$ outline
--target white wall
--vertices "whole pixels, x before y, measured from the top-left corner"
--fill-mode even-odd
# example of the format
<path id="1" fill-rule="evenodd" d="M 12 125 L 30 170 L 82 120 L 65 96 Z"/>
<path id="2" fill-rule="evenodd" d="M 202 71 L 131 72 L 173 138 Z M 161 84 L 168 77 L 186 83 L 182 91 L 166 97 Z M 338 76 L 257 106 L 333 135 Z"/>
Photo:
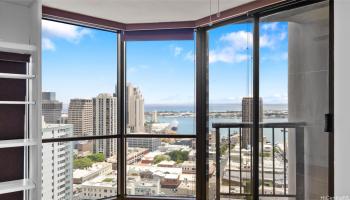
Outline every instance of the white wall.
<path id="1" fill-rule="evenodd" d="M 30 17 L 29 12 L 30 14 L 30 10 L 28 7 L 24 6 L 0 1 L 0 26 L 1 24 L 0 33 L 0 41 L 9 42 L 21 43 L 25 44 L 29 44 L 30 38 L 30 30 L 29 26 L 31 25 L 28 22 L 30 21 L 26 20 Z"/>
<path id="2" fill-rule="evenodd" d="M 328 81 L 329 71 L 328 60 L 329 50 L 329 24 L 328 5 L 323 7 L 315 7 L 308 11 L 300 13 L 292 18 L 295 22 L 289 22 L 288 29 L 289 44 L 288 49 L 288 59 L 289 63 L 288 78 L 288 113 L 289 111 L 288 119 L 291 121 L 302 121 L 308 123 L 304 128 L 304 134 L 298 135 L 298 133 L 288 134 L 289 147 L 291 152 L 293 148 L 299 149 L 304 148 L 304 155 L 300 153 L 294 157 L 298 162 L 304 164 L 305 186 L 305 199 L 316 199 L 327 195 L 328 187 L 328 134 L 324 132 L 324 114 L 329 112 L 328 106 L 329 102 Z M 299 143 L 303 135 L 304 144 Z M 290 160 L 292 165 L 297 163 Z M 294 140 L 295 146 L 291 146 Z M 292 178 L 296 174 L 290 174 Z M 300 159 L 304 157 L 304 162 Z M 297 189 L 301 185 L 296 185 Z M 290 172 L 293 167 L 288 169 Z M 289 179 L 292 183 L 293 179 Z M 296 164 L 296 169 L 299 169 Z M 295 172 L 299 175 L 298 171 Z M 292 184 L 290 185 L 292 190 Z"/>
<path id="3" fill-rule="evenodd" d="M 335 143 L 335 196 L 350 195 L 350 158 L 349 154 L 350 150 L 350 80 L 350 24 L 349 20 L 350 18 L 350 1 L 346 0 L 335 0 L 334 17 L 334 53 L 335 75 L 334 80 L 335 88 Z"/>

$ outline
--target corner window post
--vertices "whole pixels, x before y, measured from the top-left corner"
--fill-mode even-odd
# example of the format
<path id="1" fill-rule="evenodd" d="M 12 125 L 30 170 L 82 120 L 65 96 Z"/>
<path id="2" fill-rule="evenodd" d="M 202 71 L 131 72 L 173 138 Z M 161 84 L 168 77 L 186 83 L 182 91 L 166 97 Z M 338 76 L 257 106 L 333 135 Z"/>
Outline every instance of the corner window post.
<path id="1" fill-rule="evenodd" d="M 117 94 L 117 133 L 121 136 L 118 138 L 117 149 L 117 172 L 118 176 L 117 179 L 118 185 L 117 183 L 118 191 L 118 199 L 125 199 L 125 186 L 126 182 L 125 179 L 126 175 L 125 158 L 126 143 L 125 136 L 126 131 L 125 124 L 126 126 L 125 117 L 125 96 L 126 70 L 125 54 L 126 50 L 124 38 L 124 32 L 118 32 L 117 35 Z"/>
<path id="2" fill-rule="evenodd" d="M 253 38 L 253 116 L 252 139 L 253 159 L 252 168 L 252 194 L 254 200 L 259 200 L 259 105 L 259 77 L 259 17 L 254 15 Z"/>
<path id="3" fill-rule="evenodd" d="M 201 200 L 208 200 L 208 162 L 207 158 L 208 146 L 207 147 L 208 141 L 208 65 L 209 61 L 208 44 L 208 34 L 206 29 L 202 28 L 198 28 L 196 32 L 196 128 L 197 132 L 196 137 L 197 155 L 196 164 L 197 168 L 196 181 L 196 199 Z"/>

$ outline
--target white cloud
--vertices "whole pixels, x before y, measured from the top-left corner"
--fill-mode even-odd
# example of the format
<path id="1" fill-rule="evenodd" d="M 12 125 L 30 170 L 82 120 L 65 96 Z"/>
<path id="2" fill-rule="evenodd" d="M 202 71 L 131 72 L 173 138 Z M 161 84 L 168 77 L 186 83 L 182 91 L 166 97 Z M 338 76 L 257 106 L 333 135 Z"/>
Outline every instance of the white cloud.
<path id="1" fill-rule="evenodd" d="M 42 41 L 42 46 L 43 50 L 55 51 L 53 50 L 55 50 L 55 46 L 53 42 L 49 39 L 47 38 L 43 38 Z"/>
<path id="2" fill-rule="evenodd" d="M 266 34 L 262 34 L 260 37 L 260 47 L 265 48 L 263 47 L 271 48 L 275 48 L 278 43 L 285 39 L 286 39 L 287 34 L 286 32 L 282 32 L 278 34 L 272 34 L 270 33 Z"/>
<path id="3" fill-rule="evenodd" d="M 237 63 L 242 62 L 248 60 L 248 55 L 242 53 L 238 53 L 235 49 L 231 47 L 227 47 L 220 50 L 211 50 L 209 53 L 209 63 L 221 62 L 228 63 Z"/>
<path id="4" fill-rule="evenodd" d="M 222 42 L 220 47 L 215 49 L 211 49 L 209 52 L 209 62 L 212 63 L 218 62 L 231 63 L 238 63 L 246 61 L 250 58 L 248 54 L 252 52 L 251 51 L 253 43 L 253 36 L 251 32 L 243 31 L 235 31 L 237 32 L 232 32 L 224 35 L 218 40 Z M 278 42 L 286 37 L 286 33 L 282 33 L 277 37 L 276 35 L 268 34 L 264 34 L 260 36 L 260 48 L 274 48 Z M 269 26 L 264 28 L 272 29 L 277 26 L 277 22 L 276 24 L 268 24 Z"/>
<path id="5" fill-rule="evenodd" d="M 263 30 L 276 30 L 278 27 L 278 22 L 267 22 L 263 24 L 262 27 Z"/>
<path id="6" fill-rule="evenodd" d="M 236 32 L 232 32 L 225 35 L 220 38 L 221 41 L 228 42 L 237 49 L 245 49 L 250 46 L 252 46 L 252 39 L 253 37 L 251 32 L 242 31 L 238 31 Z"/>
<path id="7" fill-rule="evenodd" d="M 88 29 L 68 24 L 62 23 L 46 20 L 42 20 L 42 31 L 44 36 L 49 37 L 55 37 L 64 39 L 70 42 L 77 43 L 85 36 L 91 35 L 91 31 Z"/>
<path id="8" fill-rule="evenodd" d="M 263 34 L 265 35 L 260 36 L 260 47 L 265 48 L 263 47 L 273 48 L 276 42 L 275 38 L 271 37 L 270 38 L 267 34 Z"/>
<path id="9" fill-rule="evenodd" d="M 260 46 L 263 47 L 274 48 L 280 41 L 285 40 L 287 36 L 287 32 L 283 26 L 279 26 L 279 23 L 277 22 L 272 22 L 268 23 L 264 23 L 262 26 L 262 30 L 266 31 L 260 37 Z"/>
<path id="10" fill-rule="evenodd" d="M 218 62 L 231 63 L 237 63 L 245 61 L 249 58 L 247 54 L 252 45 L 252 33 L 244 31 L 236 31 L 238 32 L 233 32 L 223 35 L 220 39 L 223 43 L 221 48 L 219 48 L 213 49 L 209 51 L 209 62 L 212 63 Z"/>
<path id="11" fill-rule="evenodd" d="M 174 47 L 173 52 L 174 50 L 174 56 L 176 56 L 180 55 L 183 50 L 183 48 L 179 47 Z"/>
<path id="12" fill-rule="evenodd" d="M 281 32 L 279 39 L 279 40 L 283 40 L 286 39 L 287 33 L 288 32 Z"/>

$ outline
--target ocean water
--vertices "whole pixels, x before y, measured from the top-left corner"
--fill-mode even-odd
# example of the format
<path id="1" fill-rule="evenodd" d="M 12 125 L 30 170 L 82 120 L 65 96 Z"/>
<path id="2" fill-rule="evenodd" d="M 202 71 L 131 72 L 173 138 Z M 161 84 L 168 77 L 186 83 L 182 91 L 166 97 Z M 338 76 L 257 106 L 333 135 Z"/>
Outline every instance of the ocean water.
<path id="1" fill-rule="evenodd" d="M 158 116 L 158 121 L 163 122 L 170 123 L 175 120 L 178 122 L 178 127 L 177 134 L 195 134 L 196 127 L 195 126 L 195 117 L 184 117 L 182 116 L 178 117 Z M 194 106 L 188 105 L 145 105 L 145 112 L 150 112 L 154 111 L 163 112 L 194 112 Z M 210 106 L 210 112 L 218 112 L 237 111 L 241 111 L 241 104 L 215 104 Z M 219 118 L 209 117 L 209 130 L 213 130 L 212 127 L 212 123 L 222 122 L 227 123 L 237 122 L 241 122 L 241 118 L 225 118 L 221 117 Z M 264 105 L 264 110 L 277 110 L 275 111 L 287 110 L 287 105 L 281 104 L 270 104 Z M 283 135 L 281 129 L 275 129 L 275 139 L 276 143 L 283 143 Z M 266 118 L 263 122 L 285 122 L 289 119 L 283 118 Z M 272 140 L 272 129 L 264 129 L 263 133 L 267 140 L 271 142 Z M 228 129 L 222 129 L 220 133 L 221 137 L 228 137 Z M 237 129 L 231 129 L 231 133 L 239 131 Z M 151 121 L 150 116 L 146 117 L 146 121 Z"/>
<path id="2" fill-rule="evenodd" d="M 150 104 L 146 104 L 145 107 L 145 112 L 150 112 L 154 111 L 165 112 L 169 111 L 170 112 L 194 112 L 195 110 L 195 105 L 183 104 L 185 105 L 164 105 Z M 236 111 L 240 111 L 243 109 L 242 108 L 241 104 L 210 104 L 209 107 L 209 112 L 221 112 Z M 278 111 L 283 110 L 287 110 L 289 105 L 285 104 L 264 104 L 263 107 L 264 110 L 274 110 Z"/>

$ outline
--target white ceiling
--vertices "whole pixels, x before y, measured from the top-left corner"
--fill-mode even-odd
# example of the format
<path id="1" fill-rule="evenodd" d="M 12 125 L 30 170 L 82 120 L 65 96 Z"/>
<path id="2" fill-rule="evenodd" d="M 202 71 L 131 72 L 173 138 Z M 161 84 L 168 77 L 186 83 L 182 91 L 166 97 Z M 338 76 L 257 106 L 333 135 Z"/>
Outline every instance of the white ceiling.
<path id="1" fill-rule="evenodd" d="M 141 23 L 164 22 L 187 21 L 196 20 L 208 16 L 210 13 L 210 1 L 212 6 L 212 14 L 218 12 L 218 0 L 43 0 L 44 5 L 55 8 L 101 18 L 124 23 Z M 241 5 L 256 0 L 219 0 L 220 8 L 221 11 Z"/>
<path id="2" fill-rule="evenodd" d="M 11 3 L 24 6 L 30 6 L 30 4 L 35 0 L 0 0 L 0 2 L 4 2 Z"/>

